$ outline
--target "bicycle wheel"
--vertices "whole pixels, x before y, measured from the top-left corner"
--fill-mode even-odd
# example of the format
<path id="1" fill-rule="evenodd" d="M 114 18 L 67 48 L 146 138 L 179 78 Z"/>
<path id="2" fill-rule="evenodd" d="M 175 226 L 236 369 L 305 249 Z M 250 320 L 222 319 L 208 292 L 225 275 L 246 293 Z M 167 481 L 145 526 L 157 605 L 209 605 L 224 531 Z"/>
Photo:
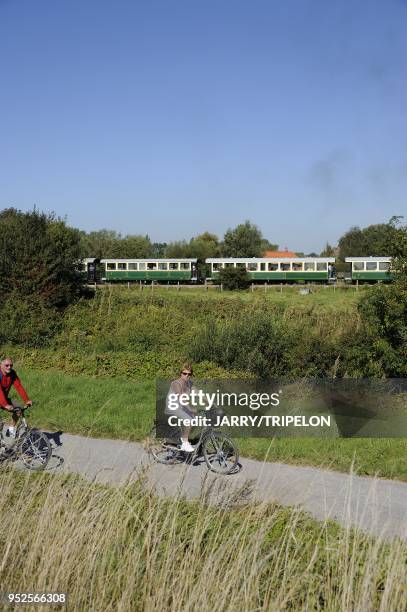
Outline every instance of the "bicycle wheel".
<path id="1" fill-rule="evenodd" d="M 173 464 L 181 462 L 184 460 L 184 455 L 175 444 L 168 443 L 164 438 L 157 438 L 155 426 L 153 427 L 146 441 L 147 450 L 158 463 L 167 464 Z"/>
<path id="2" fill-rule="evenodd" d="M 230 438 L 219 432 L 211 432 L 204 440 L 202 446 L 203 455 L 208 468 L 215 473 L 224 474 L 229 474 L 237 469 L 239 458 L 238 448 Z"/>
<path id="3" fill-rule="evenodd" d="M 18 451 L 18 455 L 27 469 L 38 471 L 46 468 L 52 454 L 52 447 L 48 438 L 40 431 L 32 429 L 25 434 L 20 443 Z"/>

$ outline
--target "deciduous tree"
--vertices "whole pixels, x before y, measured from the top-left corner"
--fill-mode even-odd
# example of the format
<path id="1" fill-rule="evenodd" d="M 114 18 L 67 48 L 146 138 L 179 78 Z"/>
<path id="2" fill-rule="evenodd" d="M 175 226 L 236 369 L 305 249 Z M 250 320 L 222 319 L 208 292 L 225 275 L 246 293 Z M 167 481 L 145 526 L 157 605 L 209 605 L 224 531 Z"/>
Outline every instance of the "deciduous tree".
<path id="1" fill-rule="evenodd" d="M 38 300 L 48 307 L 63 307 L 76 299 L 80 293 L 81 281 L 77 273 L 77 267 L 81 254 L 81 240 L 79 231 L 66 225 L 65 221 L 52 215 L 47 215 L 36 210 L 24 213 L 15 209 L 7 209 L 0 213 L 0 295 L 3 299 L 13 297 L 22 300 Z"/>
<path id="2" fill-rule="evenodd" d="M 223 242 L 221 246 L 222 256 L 227 257 L 260 257 L 263 253 L 265 249 L 265 241 L 259 228 L 248 220 L 244 223 L 239 225 L 234 229 L 230 229 L 225 233 Z"/>

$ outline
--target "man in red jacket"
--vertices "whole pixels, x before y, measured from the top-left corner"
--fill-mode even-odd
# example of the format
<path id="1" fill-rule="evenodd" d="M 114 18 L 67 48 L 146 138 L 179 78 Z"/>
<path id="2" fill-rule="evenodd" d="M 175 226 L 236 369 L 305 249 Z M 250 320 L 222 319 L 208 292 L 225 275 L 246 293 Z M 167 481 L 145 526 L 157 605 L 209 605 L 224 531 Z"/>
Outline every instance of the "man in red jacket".
<path id="1" fill-rule="evenodd" d="M 11 411 L 14 409 L 12 403 L 8 397 L 10 390 L 13 385 L 26 406 L 31 406 L 32 402 L 29 398 L 16 373 L 13 369 L 13 360 L 9 357 L 5 357 L 0 364 L 0 407 L 7 411 L 12 412 L 13 425 L 8 428 L 8 436 L 15 437 L 16 426 L 18 419 L 17 415 Z"/>

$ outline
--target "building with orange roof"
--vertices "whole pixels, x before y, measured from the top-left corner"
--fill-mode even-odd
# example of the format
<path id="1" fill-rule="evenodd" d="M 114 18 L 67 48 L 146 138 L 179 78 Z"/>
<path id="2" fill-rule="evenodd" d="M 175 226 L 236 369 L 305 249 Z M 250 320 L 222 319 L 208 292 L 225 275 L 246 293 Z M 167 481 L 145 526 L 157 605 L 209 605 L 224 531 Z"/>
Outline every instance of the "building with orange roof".
<path id="1" fill-rule="evenodd" d="M 296 258 L 297 256 L 298 255 L 294 252 L 286 250 L 282 251 L 266 251 L 263 255 L 263 257 L 268 258 Z"/>

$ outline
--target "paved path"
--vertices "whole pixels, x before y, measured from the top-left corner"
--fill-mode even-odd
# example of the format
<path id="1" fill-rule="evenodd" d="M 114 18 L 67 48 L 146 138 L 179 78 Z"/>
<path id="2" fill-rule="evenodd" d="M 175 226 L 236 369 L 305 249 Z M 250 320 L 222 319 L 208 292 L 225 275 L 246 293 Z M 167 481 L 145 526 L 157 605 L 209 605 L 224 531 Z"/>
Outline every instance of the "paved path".
<path id="1" fill-rule="evenodd" d="M 172 496 L 180 492 L 188 499 L 198 498 L 209 484 L 208 501 L 214 503 L 237 503 L 243 499 L 275 502 L 288 506 L 300 506 L 318 520 L 332 519 L 344 526 L 357 526 L 370 533 L 389 540 L 396 536 L 407 540 L 407 483 L 389 480 L 361 477 L 315 468 L 258 461 L 242 458 L 240 472 L 227 476 L 219 476 L 208 471 L 205 464 L 189 466 L 183 464 L 170 466 L 160 465 L 152 461 L 140 443 L 115 440 L 86 438 L 62 433 L 60 438 L 53 436 L 57 445 L 49 466 L 50 472 L 76 472 L 88 479 L 103 483 L 119 484 L 136 477 L 146 468 L 147 480 L 159 496 Z"/>

